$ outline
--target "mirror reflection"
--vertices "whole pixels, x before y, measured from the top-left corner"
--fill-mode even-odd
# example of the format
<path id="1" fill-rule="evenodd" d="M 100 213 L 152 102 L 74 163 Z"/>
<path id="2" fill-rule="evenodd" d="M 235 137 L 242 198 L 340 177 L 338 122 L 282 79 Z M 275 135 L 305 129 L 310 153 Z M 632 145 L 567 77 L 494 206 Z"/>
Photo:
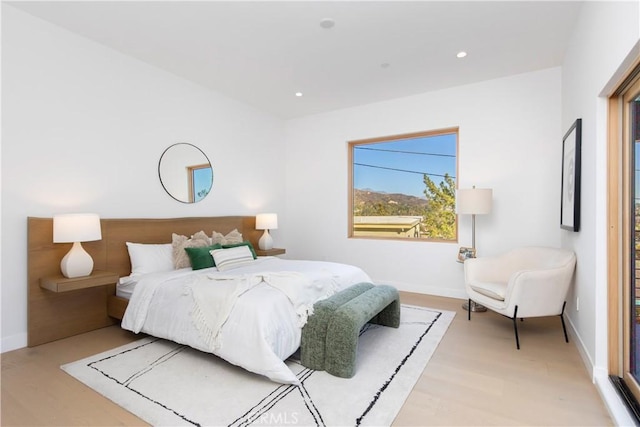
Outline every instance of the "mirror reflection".
<path id="1" fill-rule="evenodd" d="M 176 143 L 167 148 L 163 153 L 160 158 L 158 169 L 160 181 L 167 193 L 174 199 L 183 203 L 195 203 L 205 198 L 212 188 L 213 180 L 213 172 L 211 164 L 204 152 L 194 145 L 187 143 Z"/>

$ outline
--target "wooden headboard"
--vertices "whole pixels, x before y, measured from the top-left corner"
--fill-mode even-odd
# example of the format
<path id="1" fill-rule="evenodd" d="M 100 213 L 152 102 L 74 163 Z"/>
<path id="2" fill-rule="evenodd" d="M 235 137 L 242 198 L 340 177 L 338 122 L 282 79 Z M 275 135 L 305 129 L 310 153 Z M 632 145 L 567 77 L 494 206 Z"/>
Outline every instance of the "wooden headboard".
<path id="1" fill-rule="evenodd" d="M 28 346 L 32 346 L 111 325 L 117 322 L 107 315 L 107 297 L 115 293 L 115 285 L 103 286 L 61 293 L 55 293 L 40 287 L 40 278 L 60 275 L 60 261 L 69 250 L 72 244 L 53 244 L 53 218 L 42 218 L 28 217 L 28 260 L 27 264 L 28 294 Z M 173 233 L 189 236 L 201 230 L 210 235 L 215 231 L 224 234 L 236 229 L 256 247 L 262 232 L 255 229 L 255 216 L 227 216 L 160 219 L 101 219 L 102 240 L 83 243 L 83 247 L 94 259 L 94 270 L 103 270 L 117 273 L 120 277 L 130 275 L 131 267 L 126 242 L 149 243 L 171 243 Z"/>

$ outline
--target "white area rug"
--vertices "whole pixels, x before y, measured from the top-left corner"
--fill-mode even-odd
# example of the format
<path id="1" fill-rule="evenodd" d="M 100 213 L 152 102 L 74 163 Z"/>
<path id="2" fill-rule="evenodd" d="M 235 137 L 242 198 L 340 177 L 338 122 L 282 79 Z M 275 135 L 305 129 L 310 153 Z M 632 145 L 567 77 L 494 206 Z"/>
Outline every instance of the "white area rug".
<path id="1" fill-rule="evenodd" d="M 343 426 L 348 425 L 390 425 L 421 374 L 454 317 L 454 312 L 402 305 L 401 326 L 397 329 L 373 325 L 366 325 L 359 338 L 356 375 L 350 379 L 338 378 L 324 372 L 307 369 L 292 358 L 286 363 L 301 380 L 302 386 L 281 385 L 232 365 L 215 356 L 171 342 L 154 338 L 145 338 L 122 347 L 62 366 L 63 370 L 119 405 L 151 424 L 159 426 L 200 425 L 206 426 L 297 425 Z"/>

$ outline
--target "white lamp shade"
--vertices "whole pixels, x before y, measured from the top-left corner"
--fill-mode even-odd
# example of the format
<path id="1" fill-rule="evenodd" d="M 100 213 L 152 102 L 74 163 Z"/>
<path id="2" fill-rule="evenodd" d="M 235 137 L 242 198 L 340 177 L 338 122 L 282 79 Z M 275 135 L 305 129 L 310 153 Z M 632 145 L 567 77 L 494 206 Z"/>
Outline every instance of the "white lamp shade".
<path id="1" fill-rule="evenodd" d="M 491 212 L 492 202 L 492 189 L 486 189 L 473 188 L 469 189 L 458 189 L 456 192 L 456 212 L 459 214 L 487 214 Z"/>
<path id="2" fill-rule="evenodd" d="M 68 243 L 94 241 L 101 239 L 101 232 L 100 219 L 98 214 L 86 213 L 80 213 L 76 214 L 70 214 L 54 215 L 53 220 L 53 243 Z"/>
<path id="3" fill-rule="evenodd" d="M 277 214 L 273 213 L 265 213 L 256 215 L 256 230 L 272 230 L 278 228 L 278 223 Z"/>

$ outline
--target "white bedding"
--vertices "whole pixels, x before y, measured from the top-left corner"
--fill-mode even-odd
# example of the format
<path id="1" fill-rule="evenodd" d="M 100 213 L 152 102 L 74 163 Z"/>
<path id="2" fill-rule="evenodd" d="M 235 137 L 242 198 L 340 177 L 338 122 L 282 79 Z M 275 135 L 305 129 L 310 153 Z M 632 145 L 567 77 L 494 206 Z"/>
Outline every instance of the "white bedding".
<path id="1" fill-rule="evenodd" d="M 144 275 L 137 281 L 122 322 L 122 328 L 174 341 L 207 352 L 211 352 L 232 363 L 281 383 L 299 383 L 297 379 L 283 361 L 298 349 L 301 337 L 301 318 L 287 295 L 280 290 L 262 281 L 238 297 L 220 331 L 215 350 L 201 334 L 191 315 L 194 306 L 193 285 L 197 282 L 210 281 L 212 286 L 216 285 L 215 276 L 227 277 L 231 274 L 244 277 L 277 272 L 302 273 L 313 287 L 324 289 L 329 294 L 356 283 L 372 281 L 361 269 L 348 265 L 328 262 L 289 260 L 272 257 L 260 257 L 250 265 L 219 273 L 216 268 L 197 270 L 183 269 L 167 272 Z M 118 286 L 130 291 L 133 285 L 129 283 Z"/>

